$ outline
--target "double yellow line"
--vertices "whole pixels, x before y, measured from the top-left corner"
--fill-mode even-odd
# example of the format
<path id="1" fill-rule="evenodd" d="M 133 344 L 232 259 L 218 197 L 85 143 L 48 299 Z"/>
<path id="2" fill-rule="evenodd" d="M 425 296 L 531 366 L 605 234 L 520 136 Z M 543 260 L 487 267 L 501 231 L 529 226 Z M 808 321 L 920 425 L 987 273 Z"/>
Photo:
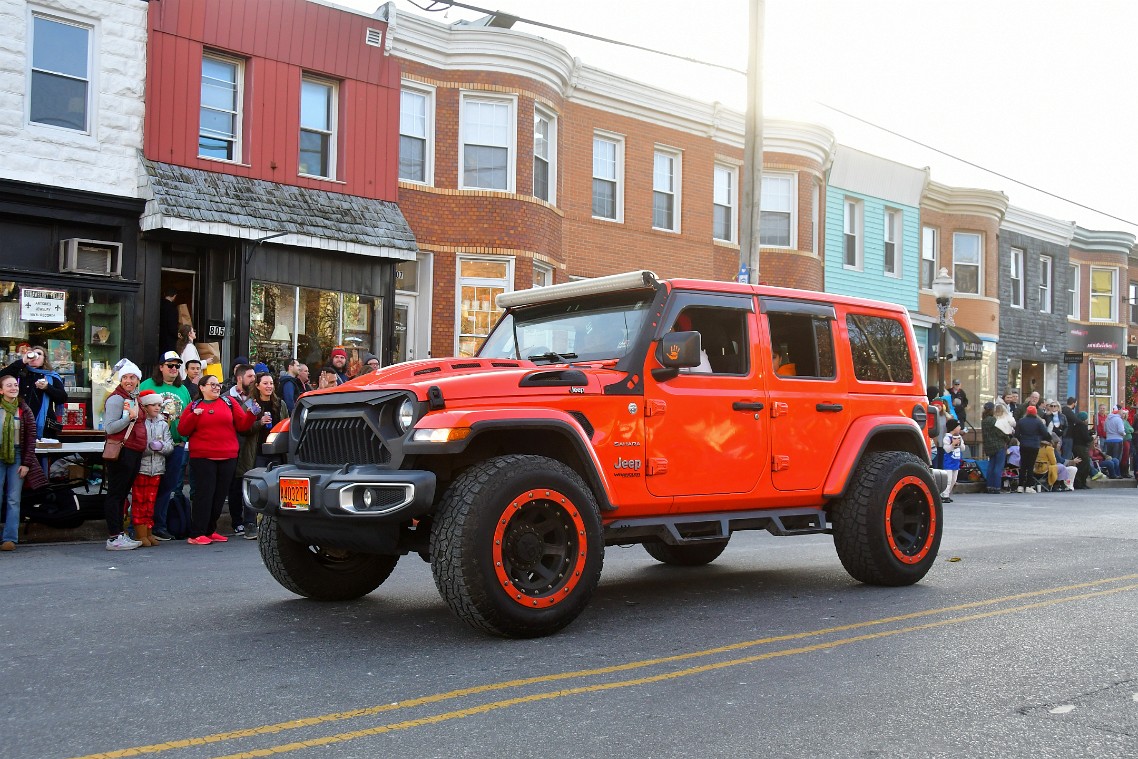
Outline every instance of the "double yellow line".
<path id="1" fill-rule="evenodd" d="M 683 668 L 658 674 L 517 696 L 423 717 L 227 755 L 218 759 L 249 759 L 322 746 L 454 720 L 524 704 L 666 681 L 766 660 L 838 648 L 850 644 L 960 624 L 1067 603 L 1138 590 L 1137 573 L 923 611 L 797 633 L 761 638 L 702 650 L 604 667 L 571 671 L 485 684 L 381 705 L 202 736 L 82 756 L 75 759 L 118 759 L 231 741 L 381 714 L 465 697 L 573 679 L 607 675 L 709 657 L 757 647 L 855 631 L 931 617 L 996 606 L 1000 608 L 797 646 Z"/>

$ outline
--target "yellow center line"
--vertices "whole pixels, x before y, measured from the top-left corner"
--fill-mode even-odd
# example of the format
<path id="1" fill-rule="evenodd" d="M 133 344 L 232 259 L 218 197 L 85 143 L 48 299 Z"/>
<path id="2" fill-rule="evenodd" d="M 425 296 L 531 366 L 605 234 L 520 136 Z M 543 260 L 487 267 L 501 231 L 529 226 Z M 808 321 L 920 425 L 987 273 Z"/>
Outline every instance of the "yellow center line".
<path id="1" fill-rule="evenodd" d="M 969 622 L 1138 589 L 1138 583 L 1112 589 L 1036 602 L 1020 606 L 994 610 L 917 625 L 871 633 L 804 646 L 773 651 L 735 659 L 692 667 L 640 678 L 571 688 L 506 699 L 426 717 L 342 733 L 334 735 L 217 757 L 217 759 L 252 759 L 337 743 L 450 721 L 519 705 L 578 695 L 632 687 L 660 682 L 772 659 L 833 649 L 846 645 Z"/>
<path id="2" fill-rule="evenodd" d="M 808 631 L 749 640 L 707 649 L 602 667 L 563 672 L 473 686 L 402 701 L 214 734 L 80 756 L 74 759 L 118 759 L 263 735 L 363 717 L 426 705 L 468 696 L 563 680 L 610 674 L 711 656 L 759 646 L 851 631 L 977 608 L 1137 579 L 1138 573 L 1032 591 L 979 601 Z M 896 630 L 856 637 L 799 649 L 789 649 L 701 667 L 634 680 L 588 686 L 573 689 L 506 700 L 436 716 L 403 722 L 343 735 L 360 737 L 443 721 L 468 716 L 528 701 L 647 683 L 727 666 L 833 647 L 847 643 L 976 619 L 1137 588 L 1133 585 L 1116 589 L 1074 596 Z M 282 750 L 289 751 L 308 746 L 312 742 L 302 742 Z M 269 755 L 262 751 L 232 756 L 251 757 Z"/>

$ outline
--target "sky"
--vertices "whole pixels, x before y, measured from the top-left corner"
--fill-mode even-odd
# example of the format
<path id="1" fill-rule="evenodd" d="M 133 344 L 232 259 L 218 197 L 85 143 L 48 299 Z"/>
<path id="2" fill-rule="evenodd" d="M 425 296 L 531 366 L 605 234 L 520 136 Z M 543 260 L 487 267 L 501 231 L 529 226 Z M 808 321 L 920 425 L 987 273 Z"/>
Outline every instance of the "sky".
<path id="1" fill-rule="evenodd" d="M 1138 24 L 1138 2 L 1129 0 L 766 0 L 763 76 L 764 116 L 814 123 L 828 127 L 840 143 L 918 168 L 930 167 L 932 180 L 950 185 L 1003 191 L 1015 206 L 1094 229 L 1138 232 L 1138 93 L 1132 47 Z M 470 4 L 742 70 L 747 69 L 749 0 L 468 0 Z M 747 82 L 743 75 L 559 33 L 519 22 L 513 29 L 556 41 L 584 63 L 681 94 L 745 111 Z M 428 14 L 407 0 L 395 0 L 398 12 L 424 16 L 444 24 L 483 15 L 455 8 Z M 1008 177 L 996 176 L 826 108 L 830 106 Z M 334 0 L 340 4 L 371 12 L 377 0 Z M 1013 179 L 1060 196 L 1063 201 L 1017 184 Z"/>

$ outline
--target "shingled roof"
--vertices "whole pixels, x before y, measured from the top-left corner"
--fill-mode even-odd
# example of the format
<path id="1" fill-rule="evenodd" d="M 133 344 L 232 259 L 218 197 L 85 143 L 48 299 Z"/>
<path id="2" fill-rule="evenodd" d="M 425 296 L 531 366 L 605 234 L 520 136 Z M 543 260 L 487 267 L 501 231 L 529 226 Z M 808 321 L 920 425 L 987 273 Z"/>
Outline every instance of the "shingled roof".
<path id="1" fill-rule="evenodd" d="M 142 218 L 142 230 L 162 229 L 252 239 L 275 233 L 288 233 L 275 243 L 374 256 L 413 260 L 418 249 L 414 236 L 397 203 L 194 169 L 144 159 L 143 192 L 148 204 Z"/>

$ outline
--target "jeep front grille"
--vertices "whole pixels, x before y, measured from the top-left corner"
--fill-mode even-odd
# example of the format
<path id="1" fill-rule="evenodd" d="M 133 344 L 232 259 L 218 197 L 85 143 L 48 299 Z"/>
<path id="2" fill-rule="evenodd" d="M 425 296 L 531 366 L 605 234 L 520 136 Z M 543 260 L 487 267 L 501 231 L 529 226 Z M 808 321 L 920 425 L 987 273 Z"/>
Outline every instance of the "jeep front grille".
<path id="1" fill-rule="evenodd" d="M 387 464 L 391 457 L 390 452 L 363 417 L 356 416 L 350 417 L 309 419 L 304 425 L 296 456 L 299 462 L 322 465 L 365 464 Z"/>

